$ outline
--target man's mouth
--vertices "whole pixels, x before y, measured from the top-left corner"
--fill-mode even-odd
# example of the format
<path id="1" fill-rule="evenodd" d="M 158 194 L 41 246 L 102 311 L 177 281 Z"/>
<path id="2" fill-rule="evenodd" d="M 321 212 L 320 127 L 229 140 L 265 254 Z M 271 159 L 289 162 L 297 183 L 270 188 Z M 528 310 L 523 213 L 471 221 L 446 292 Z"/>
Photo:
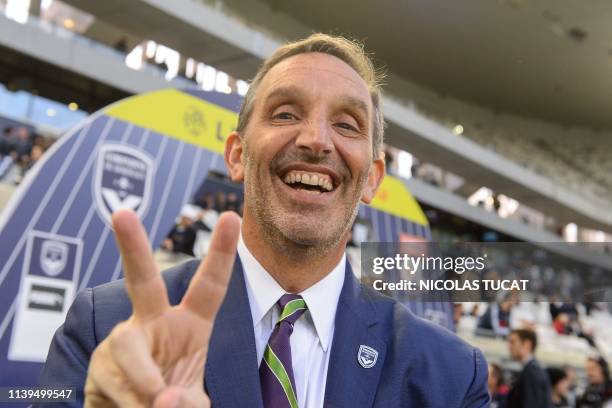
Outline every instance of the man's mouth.
<path id="1" fill-rule="evenodd" d="M 318 194 L 327 193 L 335 189 L 334 182 L 331 176 L 323 173 L 299 170 L 291 170 L 282 177 L 283 182 L 293 189 L 300 190 L 314 194 Z"/>

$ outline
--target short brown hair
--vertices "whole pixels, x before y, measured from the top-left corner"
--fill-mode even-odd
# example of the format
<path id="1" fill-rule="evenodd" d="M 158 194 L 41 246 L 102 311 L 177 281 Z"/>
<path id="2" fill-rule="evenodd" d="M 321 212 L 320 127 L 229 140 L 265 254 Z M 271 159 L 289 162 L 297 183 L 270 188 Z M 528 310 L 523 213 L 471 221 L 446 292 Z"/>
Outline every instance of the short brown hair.
<path id="1" fill-rule="evenodd" d="M 529 341 L 531 344 L 531 352 L 535 352 L 537 345 L 537 337 L 536 333 L 532 330 L 528 329 L 515 329 L 510 332 L 511 335 L 514 334 L 521 340 L 521 342 Z"/>
<path id="2" fill-rule="evenodd" d="M 285 44 L 276 50 L 273 55 L 264 61 L 251 83 L 240 110 L 237 128 L 238 133 L 243 132 L 247 125 L 253 109 L 258 87 L 266 74 L 276 65 L 286 59 L 299 54 L 316 52 L 330 55 L 340 59 L 353 68 L 365 82 L 369 90 L 374 108 L 372 128 L 373 132 L 373 154 L 376 159 L 382 147 L 385 124 L 381 108 L 383 72 L 376 70 L 371 60 L 364 50 L 363 45 L 359 42 L 342 37 L 328 35 L 320 33 L 316 33 L 302 40 Z"/>

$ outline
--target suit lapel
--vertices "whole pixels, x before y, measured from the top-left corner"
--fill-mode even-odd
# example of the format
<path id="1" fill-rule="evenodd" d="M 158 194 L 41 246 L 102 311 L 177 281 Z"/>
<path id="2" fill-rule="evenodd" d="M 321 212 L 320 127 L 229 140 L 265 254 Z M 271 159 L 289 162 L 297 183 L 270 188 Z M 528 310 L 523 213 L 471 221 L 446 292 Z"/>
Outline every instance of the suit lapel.
<path id="1" fill-rule="evenodd" d="M 205 375 L 206 388 L 213 407 L 263 407 L 261 393 L 253 325 L 240 257 L 236 257 L 236 262 L 225 299 L 217 315 L 210 343 Z"/>
<path id="2" fill-rule="evenodd" d="M 345 407 L 349 406 L 364 407 L 372 407 L 385 360 L 386 346 L 383 335 L 377 331 L 377 319 L 374 307 L 361 289 L 360 284 L 353 275 L 350 265 L 347 260 L 344 285 L 339 299 L 335 322 L 335 326 L 327 377 L 325 399 L 325 407 Z M 359 361 L 359 355 L 366 356 L 371 356 L 367 349 L 361 354 L 360 350 L 361 346 L 366 346 L 378 352 L 376 364 L 369 368 L 364 368 Z"/>

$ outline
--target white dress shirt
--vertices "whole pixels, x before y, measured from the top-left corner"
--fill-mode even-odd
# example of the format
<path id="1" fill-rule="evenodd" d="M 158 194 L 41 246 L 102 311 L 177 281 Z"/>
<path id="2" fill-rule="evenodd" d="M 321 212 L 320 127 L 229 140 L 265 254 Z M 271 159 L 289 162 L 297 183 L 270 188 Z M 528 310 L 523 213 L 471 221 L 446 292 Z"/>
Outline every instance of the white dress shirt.
<path id="1" fill-rule="evenodd" d="M 345 255 L 329 274 L 317 283 L 300 293 L 309 308 L 296 322 L 290 339 L 293 369 L 298 403 L 301 408 L 323 408 L 329 359 L 334 331 L 337 305 L 344 280 L 345 266 Z M 253 322 L 258 363 L 261 362 L 266 345 L 279 317 L 279 311 L 276 303 L 286 292 L 253 256 L 244 243 L 241 235 L 237 249 L 243 267 L 248 298 Z M 303 273 L 309 273 L 308 265 L 304 265 Z"/>

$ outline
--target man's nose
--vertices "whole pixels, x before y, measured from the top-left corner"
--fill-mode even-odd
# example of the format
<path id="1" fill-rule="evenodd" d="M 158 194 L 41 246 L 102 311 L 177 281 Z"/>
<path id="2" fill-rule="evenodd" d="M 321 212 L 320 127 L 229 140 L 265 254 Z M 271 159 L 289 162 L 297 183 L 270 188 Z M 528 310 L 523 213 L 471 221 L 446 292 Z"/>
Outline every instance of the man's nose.
<path id="1" fill-rule="evenodd" d="M 306 126 L 302 130 L 296 140 L 296 143 L 299 148 L 309 150 L 316 155 L 326 155 L 332 152 L 334 147 L 332 139 L 332 131 L 331 126 L 326 119 L 319 119 L 317 120 L 313 120 L 306 122 Z"/>

